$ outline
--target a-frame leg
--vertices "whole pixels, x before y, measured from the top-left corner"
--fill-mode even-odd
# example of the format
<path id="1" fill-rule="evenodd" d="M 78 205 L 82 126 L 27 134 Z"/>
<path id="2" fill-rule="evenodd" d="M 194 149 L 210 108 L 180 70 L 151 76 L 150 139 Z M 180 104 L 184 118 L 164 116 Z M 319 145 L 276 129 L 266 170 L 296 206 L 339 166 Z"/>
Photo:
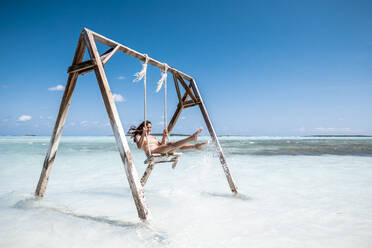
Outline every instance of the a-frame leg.
<path id="1" fill-rule="evenodd" d="M 150 213 L 147 207 L 144 195 L 143 188 L 141 184 L 136 170 L 133 161 L 125 135 L 114 101 L 104 70 L 103 64 L 100 58 L 92 33 L 88 30 L 85 29 L 84 36 L 91 59 L 95 62 L 96 66 L 94 70 L 101 92 L 111 125 L 124 166 L 126 174 L 135 203 L 140 219 L 144 220 L 148 219 Z"/>
<path id="2" fill-rule="evenodd" d="M 75 87 L 78 76 L 78 73 L 71 73 L 68 78 L 63 97 L 60 106 L 58 115 L 55 124 L 48 151 L 44 161 L 43 167 L 41 173 L 35 193 L 36 196 L 41 197 L 44 195 L 49 178 L 51 169 L 55 158 L 61 136 L 63 128 L 71 101 L 71 97 Z M 84 57 L 85 45 L 82 34 L 79 39 L 78 45 L 76 49 L 73 61 L 73 65 L 80 63 Z"/>
<path id="3" fill-rule="evenodd" d="M 237 192 L 237 188 L 233 179 L 230 173 L 225 156 L 222 149 L 218 139 L 211 122 L 205 106 L 198 89 L 196 84 L 193 79 L 190 79 L 190 84 L 193 89 L 195 95 L 198 99 L 200 103 L 199 104 L 200 109 L 204 119 L 209 132 L 216 147 L 217 152 L 225 174 L 229 185 L 232 192 L 236 194 Z"/>
<path id="4" fill-rule="evenodd" d="M 178 103 L 177 108 L 171 119 L 171 120 L 168 125 L 167 129 L 169 133 L 172 131 L 180 115 L 184 108 L 184 104 L 188 97 L 189 96 L 187 90 L 182 97 L 181 99 L 180 95 L 180 91 L 176 75 L 173 75 L 174 82 L 178 96 L 179 100 L 179 105 Z"/>
<path id="5" fill-rule="evenodd" d="M 216 147 L 217 152 L 229 185 L 232 192 L 236 194 L 237 192 L 237 188 L 229 170 L 226 159 L 211 122 L 207 112 L 206 108 L 202 99 L 199 91 L 193 79 L 192 79 L 189 86 L 182 86 L 187 87 L 191 87 L 195 95 L 197 102 L 191 105 L 192 106 L 199 105 L 202 114 L 209 132 Z M 169 133 L 174 127 L 179 117 L 185 106 L 186 101 L 189 95 L 187 90 L 180 100 L 177 78 L 179 76 L 174 76 L 174 83 L 176 84 L 176 88 L 179 100 L 179 103 L 175 112 L 168 126 Z M 179 80 L 183 80 L 182 78 Z"/>
<path id="6" fill-rule="evenodd" d="M 149 164 L 144 173 L 140 181 L 142 186 L 145 186 L 146 183 L 155 165 L 155 163 L 149 163 Z"/>

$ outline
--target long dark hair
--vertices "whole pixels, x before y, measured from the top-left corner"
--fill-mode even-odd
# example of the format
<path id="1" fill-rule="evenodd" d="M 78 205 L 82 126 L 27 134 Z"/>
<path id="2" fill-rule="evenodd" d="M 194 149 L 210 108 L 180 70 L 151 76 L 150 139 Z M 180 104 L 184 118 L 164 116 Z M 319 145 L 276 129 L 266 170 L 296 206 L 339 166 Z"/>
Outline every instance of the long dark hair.
<path id="1" fill-rule="evenodd" d="M 142 135 L 143 129 L 145 125 L 145 122 L 147 126 L 147 124 L 151 124 L 151 121 L 148 120 L 144 121 L 137 127 L 135 126 L 131 126 L 128 132 L 126 133 L 132 137 L 130 138 L 134 138 L 137 135 Z"/>

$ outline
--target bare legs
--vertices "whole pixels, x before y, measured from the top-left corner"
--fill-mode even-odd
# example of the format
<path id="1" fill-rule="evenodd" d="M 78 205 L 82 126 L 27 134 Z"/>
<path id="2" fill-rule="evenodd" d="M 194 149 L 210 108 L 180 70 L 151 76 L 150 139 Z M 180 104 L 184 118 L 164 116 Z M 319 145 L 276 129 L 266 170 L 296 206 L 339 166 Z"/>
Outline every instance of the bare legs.
<path id="1" fill-rule="evenodd" d="M 153 153 L 161 153 L 159 154 L 171 153 L 175 151 L 176 150 L 181 150 L 196 149 L 200 150 L 209 142 L 205 142 L 194 144 L 187 144 L 192 141 L 196 141 L 198 136 L 201 132 L 203 128 L 201 128 L 198 130 L 192 135 L 184 139 L 174 142 L 170 142 L 166 144 L 160 146 L 151 151 Z"/>
<path id="2" fill-rule="evenodd" d="M 194 149 L 201 150 L 210 142 L 199 142 L 201 143 L 191 144 L 187 144 L 179 148 L 178 150 L 187 150 Z"/>

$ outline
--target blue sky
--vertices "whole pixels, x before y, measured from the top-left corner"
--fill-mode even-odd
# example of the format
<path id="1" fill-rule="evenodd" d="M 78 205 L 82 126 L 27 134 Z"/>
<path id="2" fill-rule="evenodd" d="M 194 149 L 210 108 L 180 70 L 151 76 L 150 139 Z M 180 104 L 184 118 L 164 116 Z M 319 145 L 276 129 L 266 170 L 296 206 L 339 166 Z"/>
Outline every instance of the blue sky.
<path id="1" fill-rule="evenodd" d="M 177 68 L 195 78 L 216 130 L 218 134 L 269 135 L 352 134 L 372 134 L 372 14 L 372 1 L 104 1 L 7 1 L 0 10 L 0 29 L 2 36 L 0 43 L 2 50 L 0 88 L 0 135 L 51 134 L 63 93 L 57 86 L 66 84 L 68 67 L 71 63 L 80 32 L 85 27 Z M 79 77 L 64 130 L 64 135 L 111 135 L 112 133 L 94 74 L 90 73 Z M 122 53 L 117 53 L 105 66 L 106 71 L 112 92 L 124 98 L 116 103 L 125 131 L 131 125 L 137 124 L 143 119 L 143 84 L 132 83 L 133 74 L 141 69 L 140 62 Z M 149 65 L 148 72 L 148 118 L 153 121 L 154 131 L 162 131 L 163 94 L 155 94 L 156 83 L 160 78 L 160 70 Z M 204 124 L 198 108 L 184 110 L 175 128 L 177 133 L 189 133 Z M 168 120 L 175 110 L 177 99 L 170 73 L 168 85 Z"/>

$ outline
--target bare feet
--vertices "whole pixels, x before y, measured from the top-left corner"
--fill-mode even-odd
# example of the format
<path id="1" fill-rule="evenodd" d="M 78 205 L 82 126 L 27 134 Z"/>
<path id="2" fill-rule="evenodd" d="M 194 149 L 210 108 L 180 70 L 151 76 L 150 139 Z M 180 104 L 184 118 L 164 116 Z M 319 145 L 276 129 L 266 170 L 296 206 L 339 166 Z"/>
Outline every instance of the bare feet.
<path id="1" fill-rule="evenodd" d="M 203 142 L 195 144 L 195 148 L 198 150 L 201 150 L 210 142 L 206 141 L 208 142 Z"/>
<path id="2" fill-rule="evenodd" d="M 193 139 L 191 140 L 196 141 L 197 141 L 198 135 L 202 132 L 203 128 L 200 128 L 192 135 Z"/>

